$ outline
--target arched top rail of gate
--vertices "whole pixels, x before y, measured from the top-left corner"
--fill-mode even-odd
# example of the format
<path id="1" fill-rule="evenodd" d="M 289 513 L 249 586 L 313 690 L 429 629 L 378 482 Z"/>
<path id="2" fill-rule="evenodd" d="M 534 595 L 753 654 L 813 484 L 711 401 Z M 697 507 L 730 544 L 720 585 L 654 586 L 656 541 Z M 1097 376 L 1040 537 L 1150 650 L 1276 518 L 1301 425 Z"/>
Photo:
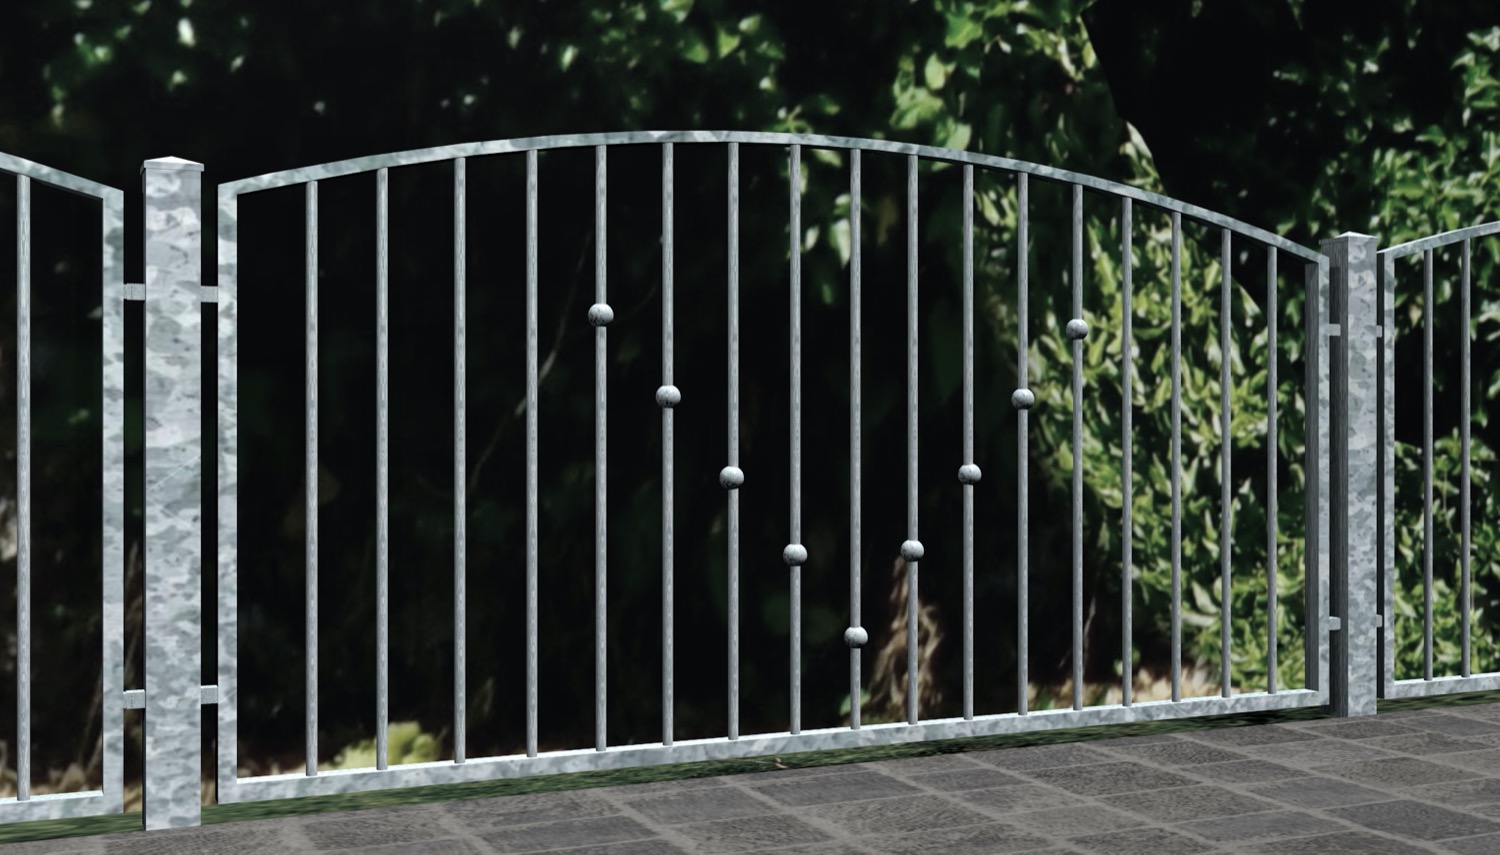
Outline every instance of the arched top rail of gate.
<path id="1" fill-rule="evenodd" d="M 355 175 L 384 168 L 407 166 L 472 157 L 584 147 L 677 143 L 736 143 L 866 151 L 885 154 L 915 156 L 922 159 L 1025 174 L 1056 183 L 1069 184 L 1134 201 L 1170 214 L 1175 212 L 1208 225 L 1224 229 L 1313 263 L 1324 257 L 1319 251 L 1296 244 L 1278 235 L 1215 212 L 1128 185 L 1039 164 L 990 155 L 896 141 L 804 134 L 738 131 L 637 131 L 609 133 L 559 135 L 460 144 L 363 157 L 245 178 L 219 185 L 220 204 L 241 194 Z"/>
<path id="2" fill-rule="evenodd" d="M 1449 231 L 1400 244 L 1379 251 L 1379 255 L 1394 259 L 1463 242 L 1500 233 L 1500 220 L 1478 225 Z"/>

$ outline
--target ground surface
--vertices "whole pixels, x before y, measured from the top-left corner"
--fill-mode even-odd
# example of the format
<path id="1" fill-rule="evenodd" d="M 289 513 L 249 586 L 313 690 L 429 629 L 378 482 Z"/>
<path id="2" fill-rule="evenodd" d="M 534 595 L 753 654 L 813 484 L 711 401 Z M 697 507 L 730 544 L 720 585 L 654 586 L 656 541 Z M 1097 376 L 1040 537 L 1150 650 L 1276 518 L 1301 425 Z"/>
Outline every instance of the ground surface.
<path id="1" fill-rule="evenodd" d="M 489 783 L 205 808 L 202 828 L 145 833 L 138 815 L 13 825 L 0 832 L 15 854 L 363 852 L 381 854 L 567 852 L 573 855 L 770 852 L 794 855 L 861 853 L 1151 853 L 1500 853 L 1500 693 L 1442 699 L 1382 702 L 1380 715 L 1358 719 L 1328 719 L 1318 710 L 1190 720 L 737 761 L 528 778 Z"/>

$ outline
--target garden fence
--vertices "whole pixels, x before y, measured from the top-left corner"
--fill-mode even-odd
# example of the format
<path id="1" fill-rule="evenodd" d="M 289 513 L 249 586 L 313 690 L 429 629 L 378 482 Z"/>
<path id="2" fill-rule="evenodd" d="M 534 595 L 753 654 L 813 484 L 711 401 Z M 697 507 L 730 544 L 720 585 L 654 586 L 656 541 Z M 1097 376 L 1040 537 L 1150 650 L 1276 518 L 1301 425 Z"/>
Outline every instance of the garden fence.
<path id="1" fill-rule="evenodd" d="M 0 800 L 0 823 L 121 812 L 124 708 L 144 708 L 145 824 L 148 830 L 200 823 L 200 707 L 217 705 L 217 797 L 223 803 L 1218 714 L 1328 706 L 1336 716 L 1372 715 L 1377 698 L 1500 689 L 1500 674 L 1470 674 L 1469 623 L 1468 336 L 1463 345 L 1463 627 L 1462 675 L 1432 676 L 1430 544 L 1424 549 L 1426 674 L 1421 680 L 1394 680 L 1394 342 L 1396 259 L 1422 252 L 1429 307 L 1435 248 L 1462 242 L 1463 328 L 1468 331 L 1470 241 L 1500 232 L 1500 222 L 1435 236 L 1377 252 L 1377 237 L 1343 233 L 1315 251 L 1228 217 L 1126 185 L 993 155 L 861 139 L 751 132 L 658 132 L 558 136 L 465 144 L 317 165 L 218 185 L 214 220 L 203 219 L 202 165 L 173 158 L 145 161 L 144 284 L 124 282 L 124 192 L 0 153 L 0 169 L 17 175 L 18 489 L 16 798 Z M 907 166 L 907 529 L 899 553 L 907 563 L 907 721 L 804 730 L 800 717 L 800 569 L 810 557 L 801 537 L 801 156 L 804 148 L 848 151 L 850 211 L 860 212 L 862 156 L 905 159 Z M 1306 401 L 1305 689 L 1277 689 L 1277 637 L 1268 634 L 1266 691 L 1233 692 L 1230 683 L 1230 464 L 1227 442 L 1222 460 L 1222 689 L 1219 697 L 1181 698 L 1181 220 L 1188 218 L 1222 235 L 1222 351 L 1228 354 L 1231 247 L 1246 244 L 1265 250 L 1268 353 L 1277 353 L 1278 262 L 1303 284 L 1306 342 L 1301 397 Z M 1028 200 L 1031 179 L 1072 188 L 1072 708 L 1028 711 L 1028 482 L 1017 483 L 1018 609 L 1014 621 L 1021 709 L 1010 714 L 976 715 L 973 708 L 974 490 L 992 485 L 974 462 L 973 199 L 975 171 L 1014 182 L 1018 200 L 1018 463 L 1023 474 L 1029 455 L 1028 412 L 1038 398 L 1028 386 Z M 103 791 L 34 795 L 30 791 L 30 191 L 34 182 L 100 200 L 99 239 L 103 248 Z M 1137 208 L 1166 214 L 1171 219 L 1172 698 L 1164 701 L 1131 701 L 1128 654 L 1121 704 L 1087 707 L 1082 702 L 1082 404 L 1084 191 L 1118 200 L 1125 343 L 1124 400 L 1131 401 L 1132 218 Z M 238 262 L 239 198 L 282 188 L 304 188 L 306 219 L 306 772 L 240 778 L 237 771 L 237 309 L 241 290 Z M 455 513 L 454 757 L 450 760 L 390 766 L 388 744 L 388 170 L 428 162 L 453 163 Z M 526 754 L 468 757 L 465 750 L 465 185 L 467 160 L 481 156 L 526 156 L 526 606 L 527 606 Z M 377 225 L 377 693 L 375 767 L 319 771 L 317 653 L 318 182 L 372 173 Z M 595 747 L 540 753 L 537 746 L 537 262 L 539 152 L 591 147 L 595 152 L 596 302 L 586 312 L 596 335 Z M 663 369 L 656 402 L 662 410 L 662 738 L 656 744 L 610 745 L 605 742 L 606 331 L 616 315 L 606 296 L 606 163 L 612 146 L 650 145 L 661 149 Z M 718 477 L 728 497 L 729 662 L 727 736 L 677 742 L 673 737 L 673 409 L 684 399 L 673 382 L 673 147 L 700 144 L 724 150 L 728 173 L 728 431 L 726 464 Z M 787 564 L 791 597 L 790 706 L 787 732 L 742 734 L 739 726 L 739 244 L 740 146 L 784 147 L 789 155 L 791 476 Z M 963 436 L 961 459 L 953 461 L 963 491 L 963 718 L 920 721 L 917 708 L 917 584 L 925 549 L 918 531 L 918 166 L 921 160 L 959 165 L 963 171 Z M 126 690 L 123 684 L 125 300 L 145 301 L 145 689 Z M 842 641 L 849 647 L 851 699 L 861 694 L 861 649 L 870 634 L 860 625 L 861 217 L 851 216 L 850 290 L 850 613 Z M 216 685 L 201 685 L 203 453 L 217 456 L 218 673 Z M 1132 491 L 1130 406 L 1123 413 L 1123 649 L 1130 650 Z M 1431 313 L 1425 342 L 1427 543 L 1431 543 Z M 217 370 L 217 434 L 206 448 L 200 431 L 204 370 Z M 201 303 L 216 304 L 218 366 L 203 366 Z M 1267 542 L 1273 557 L 1277 540 L 1275 454 L 1268 465 Z M 1268 448 L 1277 448 L 1276 359 L 1268 359 Z M 200 268 L 203 233 L 217 237 L 217 285 L 206 284 Z M 1230 437 L 1230 359 L 1222 359 L 1222 437 Z M 1276 573 L 1267 574 L 1268 626 L 1277 627 Z"/>

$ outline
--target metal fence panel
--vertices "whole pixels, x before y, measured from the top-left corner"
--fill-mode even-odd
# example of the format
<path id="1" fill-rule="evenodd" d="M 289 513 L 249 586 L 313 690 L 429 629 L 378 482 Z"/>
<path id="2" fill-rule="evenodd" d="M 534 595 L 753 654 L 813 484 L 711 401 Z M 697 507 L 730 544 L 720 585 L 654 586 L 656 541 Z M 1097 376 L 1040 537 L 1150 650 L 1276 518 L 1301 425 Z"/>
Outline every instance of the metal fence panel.
<path id="1" fill-rule="evenodd" d="M 122 809 L 125 698 L 123 693 L 124 527 L 124 302 L 127 295 L 123 280 L 124 192 L 28 160 L 0 153 L 0 170 L 17 176 L 17 261 L 18 383 L 17 468 L 19 501 L 17 573 L 18 601 L 17 632 L 17 796 L 0 800 L 0 824 L 117 813 Z M 30 532 L 28 483 L 30 479 L 29 323 L 31 191 L 38 184 L 100 201 L 99 231 L 88 238 L 101 240 L 101 344 L 102 348 L 101 419 L 102 504 L 101 513 L 101 790 L 51 794 L 31 794 L 31 744 L 28 721 L 34 706 L 29 684 L 31 639 L 29 627 L 33 604 L 28 600 Z"/>
<path id="2" fill-rule="evenodd" d="M 218 289 L 206 298 L 198 260 L 202 165 L 167 157 L 144 165 L 147 285 L 147 684 L 144 692 L 123 693 L 122 674 L 123 374 L 122 193 L 0 154 L 0 169 L 17 172 L 23 213 L 18 225 L 22 366 L 26 359 L 27 229 L 24 202 L 33 179 L 103 199 L 105 255 L 105 791 L 0 801 L 0 821 L 120 810 L 122 706 L 147 709 L 147 828 L 195 825 L 199 822 L 198 717 L 200 704 L 218 702 L 217 795 L 220 803 L 1289 708 L 1330 703 L 1338 715 L 1373 713 L 1377 688 L 1385 696 L 1437 692 L 1391 679 L 1391 260 L 1432 248 L 1431 239 L 1384 252 L 1377 281 L 1375 239 L 1351 234 L 1324 243 L 1324 253 L 1168 197 L 1083 175 L 999 157 L 909 144 L 824 136 L 737 132 L 591 134 L 457 145 L 326 164 L 219 185 L 217 210 Z M 1171 222 L 1172 701 L 1132 702 L 1131 655 L 1130 430 L 1127 408 L 1124 435 L 1122 705 L 1084 707 L 1082 694 L 1082 409 L 1084 340 L 1089 335 L 1082 302 L 1084 190 L 1121 200 L 1126 400 L 1130 399 L 1131 222 L 1134 204 L 1168 213 Z M 240 779 L 237 772 L 237 554 L 236 555 L 238 195 L 305 185 L 307 318 L 306 772 Z M 415 163 L 454 161 L 455 755 L 452 761 L 389 766 L 388 509 L 387 507 L 389 169 Z M 526 153 L 527 687 L 526 755 L 468 757 L 465 742 L 464 381 L 466 159 L 493 154 Z M 376 765 L 368 769 L 317 771 L 317 181 L 373 172 L 377 194 L 377 520 Z M 539 753 L 537 745 L 537 291 L 539 151 L 592 146 L 595 149 L 596 301 L 587 314 L 596 331 L 595 747 Z M 609 747 L 605 739 L 606 150 L 614 144 L 658 144 L 662 152 L 662 743 Z M 729 153 L 729 464 L 719 473 L 728 494 L 730 627 L 728 738 L 673 741 L 673 409 L 682 401 L 672 381 L 673 145 L 725 144 Z M 738 733 L 739 144 L 786 146 L 789 149 L 791 534 L 782 559 L 791 568 L 791 706 L 786 733 Z M 1306 319 L 1306 689 L 1277 691 L 1275 516 L 1267 523 L 1269 680 L 1265 691 L 1235 694 L 1228 680 L 1231 554 L 1229 332 L 1233 234 L 1267 249 L 1269 375 L 1268 484 L 1275 509 L 1277 252 L 1302 263 Z M 851 725 L 802 731 L 800 716 L 800 568 L 809 559 L 801 540 L 801 159 L 802 147 L 850 150 L 850 623 L 843 640 L 850 649 Z M 905 157 L 907 161 L 907 722 L 860 725 L 860 243 L 861 152 Z M 964 496 L 963 718 L 919 721 L 917 576 L 924 550 L 918 535 L 918 167 L 922 159 L 963 165 L 963 453 L 957 478 Z M 1011 399 L 1018 416 L 1018 712 L 977 717 L 973 711 L 973 499 L 981 476 L 973 461 L 973 196 L 976 169 L 1017 178 L 1019 384 Z M 1027 711 L 1028 223 L 1030 177 L 1070 186 L 1072 200 L 1072 709 Z M 1221 697 L 1181 699 L 1181 270 L 1182 216 L 1221 231 Z M 218 668 L 216 687 L 199 685 L 200 300 L 218 302 Z M 24 628 L 27 532 L 21 536 L 23 682 L 30 639 Z M 1468 312 L 1468 241 L 1488 227 L 1452 233 L 1463 242 L 1465 319 Z M 1447 686 L 1500 686 L 1500 675 L 1469 675 Z M 25 385 L 21 384 L 22 468 L 27 463 Z M 1465 517 L 1464 603 L 1468 612 L 1468 517 Z M 24 704 L 20 764 L 28 763 Z M 1464 439 L 1465 502 L 1467 503 L 1467 430 Z"/>

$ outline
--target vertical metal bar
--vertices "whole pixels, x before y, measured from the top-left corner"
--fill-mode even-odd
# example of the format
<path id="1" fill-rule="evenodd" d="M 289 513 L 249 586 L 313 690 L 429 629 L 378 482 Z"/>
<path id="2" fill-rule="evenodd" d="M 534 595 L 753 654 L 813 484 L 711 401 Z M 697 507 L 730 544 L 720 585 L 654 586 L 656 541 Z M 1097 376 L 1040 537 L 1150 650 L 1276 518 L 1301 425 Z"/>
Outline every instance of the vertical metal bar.
<path id="1" fill-rule="evenodd" d="M 963 209 L 963 380 L 964 384 L 963 467 L 974 467 L 968 478 L 960 473 L 964 500 L 963 523 L 963 574 L 964 594 L 963 617 L 963 684 L 964 698 L 963 715 L 965 720 L 973 720 L 973 638 L 974 492 L 973 479 L 979 474 L 974 463 L 973 398 L 973 197 L 974 173 L 972 164 L 964 164 L 962 205 Z"/>
<path id="2" fill-rule="evenodd" d="M 527 638 L 527 692 L 526 697 L 527 757 L 537 756 L 538 724 L 538 412 L 538 315 L 538 151 L 527 150 L 527 176 L 526 199 L 527 232 L 526 265 L 527 377 L 526 402 L 527 424 L 527 576 L 526 580 Z"/>
<path id="3" fill-rule="evenodd" d="M 201 164 L 170 157 L 146 161 L 142 166 L 144 269 L 146 273 L 144 395 L 145 453 L 145 590 L 152 592 L 144 607 L 145 662 L 144 823 L 147 830 L 198 826 L 201 818 L 202 644 L 201 632 L 202 482 L 202 375 Z"/>
<path id="4" fill-rule="evenodd" d="M 662 713 L 663 745 L 673 745 L 673 435 L 673 409 L 659 392 L 657 401 L 662 407 L 663 450 L 662 465 L 662 590 Z M 664 388 L 671 389 L 673 384 L 673 144 L 665 143 L 662 147 L 662 244 L 663 314 L 662 351 Z"/>
<path id="5" fill-rule="evenodd" d="M 17 800 L 30 800 L 31 756 L 31 613 L 30 558 L 31 543 L 30 510 L 30 326 L 31 210 L 30 177 L 17 175 L 17 463 L 16 468 L 18 497 L 17 542 Z"/>
<path id="6" fill-rule="evenodd" d="M 1230 398 L 1231 366 L 1230 337 L 1231 309 L 1230 297 L 1231 277 L 1231 231 L 1226 227 L 1221 233 L 1221 303 L 1220 336 L 1221 366 L 1220 376 L 1221 396 L 1221 493 L 1220 557 L 1221 581 L 1221 696 L 1227 698 L 1232 694 L 1230 660 L 1232 603 L 1230 577 L 1230 562 L 1232 549 L 1231 508 L 1231 454 L 1232 446 Z"/>
<path id="7" fill-rule="evenodd" d="M 1471 411 L 1471 373 L 1470 343 L 1471 337 L 1470 272 L 1471 241 L 1466 238 L 1462 243 L 1460 296 L 1462 321 L 1460 341 L 1461 351 L 1461 412 L 1459 422 L 1461 437 L 1461 632 L 1461 675 L 1466 678 L 1471 676 L 1471 502 L 1470 433 Z"/>
<path id="8" fill-rule="evenodd" d="M 234 800 L 238 762 L 238 712 L 237 689 L 238 659 L 237 486 L 238 457 L 237 376 L 238 195 L 220 185 L 217 216 L 218 277 L 217 328 L 217 540 L 217 710 L 216 795 L 222 804 Z M 115 787 L 110 803 L 120 809 L 123 750 L 123 667 L 124 463 L 123 404 L 124 299 L 105 307 L 108 367 L 104 415 L 107 429 L 114 431 L 107 441 L 104 461 L 108 488 L 106 502 L 115 536 L 110 544 L 105 571 L 115 598 L 105 615 L 106 645 L 111 657 L 114 680 L 105 693 L 105 788 Z M 118 248 L 123 245 L 123 193 L 112 200 Z M 117 253 L 112 281 L 123 292 L 122 253 Z M 117 476 L 110 475 L 112 465 L 118 465 Z"/>
<path id="9" fill-rule="evenodd" d="M 1181 214 L 1174 211 L 1171 215 L 1171 352 L 1170 356 L 1171 392 L 1171 498 L 1172 505 L 1171 554 L 1171 669 L 1172 701 L 1181 701 L 1181 387 L 1180 349 L 1181 345 Z"/>
<path id="10" fill-rule="evenodd" d="M 1316 540 L 1315 565 L 1306 568 L 1305 618 L 1305 657 L 1314 673 L 1309 681 L 1319 692 L 1326 704 L 1334 693 L 1330 682 L 1331 642 L 1329 633 L 1331 564 L 1330 538 L 1333 530 L 1332 475 L 1332 432 L 1333 392 L 1330 339 L 1321 333 L 1333 314 L 1332 266 L 1328 255 L 1322 255 L 1316 262 L 1305 267 L 1305 275 L 1312 277 L 1307 290 L 1316 297 L 1311 299 L 1317 310 L 1307 313 L 1311 324 L 1307 340 L 1314 342 L 1316 360 L 1309 360 L 1313 380 L 1308 383 L 1309 399 L 1318 401 L 1312 411 L 1316 421 L 1310 427 L 1308 471 L 1314 473 L 1314 486 L 1308 497 L 1310 505 L 1315 509 L 1308 527 L 1308 542 Z"/>
<path id="11" fill-rule="evenodd" d="M 1423 262 L 1424 283 L 1423 418 L 1424 539 L 1423 546 L 1424 604 L 1424 680 L 1433 679 L 1433 472 L 1432 380 L 1433 370 L 1433 250 L 1424 251 Z"/>
<path id="12" fill-rule="evenodd" d="M 306 209 L 305 220 L 306 242 L 305 276 L 306 288 L 306 363 L 305 492 L 306 536 L 305 686 L 306 708 L 305 735 L 306 775 L 317 775 L 318 670 L 318 397 L 317 355 L 318 351 L 318 197 L 316 180 L 306 183 Z"/>
<path id="13" fill-rule="evenodd" d="M 613 313 L 601 309 L 595 321 L 596 428 L 596 459 L 595 488 L 596 510 L 595 565 L 595 656 L 596 686 L 595 710 L 596 750 L 603 751 L 607 746 L 606 726 L 607 670 L 607 542 L 606 538 L 607 526 L 607 325 Z M 596 304 L 607 309 L 606 280 L 606 238 L 607 146 L 600 145 L 595 147 L 596 161 L 595 202 L 596 226 Z"/>
<path id="14" fill-rule="evenodd" d="M 917 256 L 918 252 L 917 214 L 918 157 L 912 154 L 908 158 L 908 252 L 907 275 L 908 386 L 907 427 L 908 498 L 907 509 L 909 540 L 918 543 L 918 312 Z M 918 723 L 918 570 L 920 553 L 904 549 L 908 576 L 907 629 L 907 704 L 908 724 Z"/>
<path id="15" fill-rule="evenodd" d="M 1018 388 L 1011 400 L 1018 411 L 1017 474 L 1018 507 L 1017 604 L 1017 710 L 1019 715 L 1027 715 L 1029 682 L 1028 673 L 1028 580 L 1028 529 L 1029 456 L 1028 409 L 1034 397 L 1028 388 L 1028 265 L 1029 251 L 1028 228 L 1028 173 L 1017 173 L 1018 208 Z"/>
<path id="16" fill-rule="evenodd" d="M 466 756 L 466 358 L 466 158 L 454 159 L 454 380 L 455 384 L 454 437 L 454 691 L 454 763 L 464 763 Z"/>
<path id="17" fill-rule="evenodd" d="M 790 223 L 789 231 L 791 356 L 790 361 L 791 429 L 790 514 L 791 544 L 801 547 L 801 326 L 800 303 L 801 286 L 800 145 L 791 145 L 790 150 L 789 185 Z M 790 734 L 800 734 L 801 680 L 801 577 L 799 560 L 790 565 L 790 628 L 791 644 L 790 659 L 791 687 Z M 797 556 L 805 559 L 805 553 L 799 552 Z"/>
<path id="18" fill-rule="evenodd" d="M 1073 495 L 1072 512 L 1072 652 L 1073 676 L 1072 683 L 1073 709 L 1082 709 L 1083 651 L 1082 517 L 1082 376 L 1083 342 L 1082 334 L 1074 335 L 1070 328 L 1073 369 L 1072 491 Z M 1072 232 L 1072 318 L 1082 323 L 1082 287 L 1083 265 L 1082 240 L 1083 222 L 1082 185 L 1074 184 L 1073 189 Z"/>
<path id="19" fill-rule="evenodd" d="M 1121 229 L 1122 235 L 1123 299 L 1122 388 L 1122 576 L 1121 580 L 1122 602 L 1122 706 L 1130 707 L 1134 676 L 1132 626 L 1133 586 L 1132 570 L 1133 532 L 1132 524 L 1133 494 L 1132 452 L 1133 448 L 1133 364 L 1132 199 L 1125 197 L 1122 201 Z"/>
<path id="20" fill-rule="evenodd" d="M 1303 447 L 1304 493 L 1303 497 L 1304 659 L 1303 677 L 1306 688 L 1318 690 L 1326 703 L 1326 685 L 1321 675 L 1322 623 L 1326 616 L 1320 615 L 1318 602 L 1321 591 L 1312 591 L 1313 586 L 1320 585 L 1321 539 L 1321 511 L 1324 501 L 1320 494 L 1323 467 L 1321 427 L 1325 392 L 1321 388 L 1322 347 L 1326 337 L 1322 335 L 1322 302 L 1319 289 L 1321 263 L 1317 262 L 1302 263 L 1304 299 L 1302 309 L 1304 347 L 1303 358 Z"/>
<path id="21" fill-rule="evenodd" d="M 1323 451 L 1329 466 L 1328 564 L 1330 609 L 1323 613 L 1341 622 L 1340 630 L 1328 632 L 1327 643 L 1331 666 L 1328 684 L 1330 713 L 1346 716 L 1350 677 L 1348 671 L 1351 629 L 1348 586 L 1351 582 L 1349 549 L 1353 546 L 1349 534 L 1349 512 L 1352 494 L 1350 460 L 1350 426 L 1353 421 L 1350 404 L 1350 363 L 1351 339 L 1356 335 L 1351 323 L 1356 314 L 1352 308 L 1350 259 L 1347 242 L 1337 238 L 1319 243 L 1330 260 L 1330 287 L 1327 305 L 1329 330 L 1337 324 L 1342 334 L 1324 336 L 1328 350 L 1328 441 Z"/>
<path id="22" fill-rule="evenodd" d="M 728 188 L 728 212 L 729 366 L 728 425 L 729 435 L 728 466 L 735 471 L 721 474 L 721 484 L 729 490 L 728 569 L 729 627 L 729 739 L 736 740 L 739 735 L 739 613 L 740 528 L 738 487 L 743 481 L 743 473 L 739 469 L 739 170 L 739 143 L 729 143 Z"/>
<path id="23" fill-rule="evenodd" d="M 861 262 L 860 229 L 862 212 L 861 191 L 861 151 L 855 148 L 851 153 L 850 196 L 850 360 L 850 523 L 851 539 L 850 562 L 850 627 L 856 638 L 845 640 L 850 642 L 850 712 L 852 729 L 859 730 L 862 699 L 861 660 L 860 648 L 869 640 L 861 624 L 861 527 L 861 308 Z"/>
<path id="24" fill-rule="evenodd" d="M 1267 639 L 1268 693 L 1277 694 L 1278 603 L 1277 598 L 1278 556 L 1277 542 L 1278 450 L 1277 416 L 1278 396 L 1277 370 L 1279 357 L 1277 341 L 1278 312 L 1277 305 L 1277 249 L 1273 246 L 1267 246 L 1267 319 L 1268 333 L 1267 356 L 1267 552 L 1267 590 L 1268 596 Z"/>
<path id="25" fill-rule="evenodd" d="M 1391 253 L 1377 255 L 1377 267 L 1381 321 L 1383 337 L 1379 367 L 1380 434 L 1378 444 L 1378 465 L 1380 469 L 1380 566 L 1377 572 L 1378 604 L 1381 611 L 1381 627 L 1378 632 L 1381 663 L 1379 669 L 1379 698 L 1388 698 L 1394 696 L 1395 606 L 1394 590 L 1395 580 L 1395 386 L 1395 258 Z"/>
<path id="26" fill-rule="evenodd" d="M 118 813 L 123 810 L 123 711 L 124 513 L 125 458 L 124 429 L 124 196 L 122 190 L 108 189 L 102 199 L 101 336 L 103 371 L 101 393 L 102 530 L 101 541 L 102 607 L 101 734 L 103 813 Z M 232 553 L 221 544 L 226 536 L 233 538 L 234 519 L 221 508 L 219 518 L 219 562 L 224 562 Z M 221 432 L 219 478 L 221 485 L 227 476 L 232 480 L 232 446 L 227 450 Z M 233 325 L 221 319 L 219 327 L 221 365 L 233 346 L 225 347 L 222 340 Z M 235 226 L 232 212 L 227 218 L 221 206 L 217 225 L 221 234 Z M 227 382 L 219 370 L 219 395 L 233 394 L 232 379 Z M 225 682 L 220 682 L 219 722 L 226 716 Z M 235 243 L 232 236 L 226 242 L 230 251 L 220 249 L 219 264 L 224 265 Z M 222 313 L 232 300 L 233 289 L 220 284 L 219 290 L 232 296 L 217 306 Z M 227 421 L 220 412 L 217 424 L 222 432 Z M 226 665 L 226 656 L 218 657 L 221 674 Z M 224 737 L 220 733 L 219 752 L 225 751 Z M 220 582 L 221 603 L 225 586 Z M 223 457 L 227 452 L 229 461 L 227 468 Z M 224 489 L 215 485 L 220 496 Z"/>
<path id="27" fill-rule="evenodd" d="M 380 168 L 377 174 L 377 518 L 377 713 L 376 768 L 381 771 L 388 767 L 389 637 L 389 598 L 388 575 L 389 530 L 388 479 L 389 410 L 388 389 L 389 363 L 388 265 L 389 247 L 388 212 L 388 168 Z"/>

